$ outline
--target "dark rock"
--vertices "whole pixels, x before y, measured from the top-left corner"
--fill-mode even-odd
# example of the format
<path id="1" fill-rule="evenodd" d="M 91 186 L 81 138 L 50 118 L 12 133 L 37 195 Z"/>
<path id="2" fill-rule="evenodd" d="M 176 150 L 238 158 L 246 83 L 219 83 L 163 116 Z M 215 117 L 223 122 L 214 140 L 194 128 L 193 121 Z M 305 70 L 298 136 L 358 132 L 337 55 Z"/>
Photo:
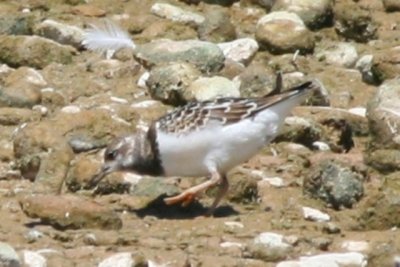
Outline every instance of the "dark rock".
<path id="1" fill-rule="evenodd" d="M 32 196 L 27 196 L 20 199 L 20 204 L 22 209 L 26 215 L 32 218 L 40 218 L 43 223 L 47 223 L 58 229 L 98 228 L 108 230 L 116 230 L 122 228 L 122 221 L 116 213 L 109 209 L 93 201 L 86 200 L 74 195 L 34 195 Z"/>
<path id="2" fill-rule="evenodd" d="M 338 209 L 342 207 L 350 208 L 364 195 L 363 182 L 363 176 L 347 166 L 345 164 L 330 160 L 326 160 L 319 164 L 310 174 L 306 176 L 303 185 L 303 192 L 311 197 L 321 199 L 333 208 Z"/>
<path id="3" fill-rule="evenodd" d="M 256 65 L 251 65 L 245 69 L 238 77 L 240 83 L 240 87 L 239 89 L 242 97 L 259 97 L 267 94 L 272 91 L 275 85 L 275 75 L 270 71 L 269 71 L 262 66 Z"/>

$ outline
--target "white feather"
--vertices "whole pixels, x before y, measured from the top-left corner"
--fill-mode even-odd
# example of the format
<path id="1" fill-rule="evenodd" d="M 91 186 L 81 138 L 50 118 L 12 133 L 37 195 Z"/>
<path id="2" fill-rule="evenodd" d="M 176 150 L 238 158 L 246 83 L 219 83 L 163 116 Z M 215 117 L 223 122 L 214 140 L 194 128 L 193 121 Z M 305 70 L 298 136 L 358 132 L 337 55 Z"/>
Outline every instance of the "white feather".
<path id="1" fill-rule="evenodd" d="M 122 48 L 130 48 L 134 49 L 136 46 L 134 42 L 130 38 L 127 32 L 123 31 L 120 27 L 108 20 L 105 20 L 102 24 L 96 25 L 90 25 L 91 28 L 86 30 L 82 44 L 86 49 L 103 53 L 108 50 L 112 50 L 117 51 Z"/>

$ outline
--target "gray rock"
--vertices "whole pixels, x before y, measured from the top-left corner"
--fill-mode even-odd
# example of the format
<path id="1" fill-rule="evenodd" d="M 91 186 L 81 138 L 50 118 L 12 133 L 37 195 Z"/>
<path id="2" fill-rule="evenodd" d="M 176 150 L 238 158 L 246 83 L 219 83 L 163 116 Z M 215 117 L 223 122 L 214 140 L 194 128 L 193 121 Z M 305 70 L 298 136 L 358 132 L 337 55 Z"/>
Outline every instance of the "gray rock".
<path id="1" fill-rule="evenodd" d="M 288 53 L 293 53 L 298 50 L 302 53 L 308 53 L 313 51 L 315 45 L 313 35 L 307 28 L 301 18 L 295 13 L 283 11 L 278 11 L 276 12 L 272 12 L 262 17 L 258 22 L 256 28 L 256 39 L 262 47 L 273 53 L 279 54 Z"/>
<path id="2" fill-rule="evenodd" d="M 30 14 L 18 15 L 6 15 L 6 13 L 5 13 L 1 16 L 0 21 L 0 34 L 8 35 L 31 35 L 33 31 L 34 20 L 35 22 L 34 16 L 28 15 Z"/>
<path id="3" fill-rule="evenodd" d="M 31 68 L 21 67 L 14 71 L 9 74 L 4 80 L 4 85 L 5 87 L 0 90 L 0 107 L 32 107 L 37 104 L 41 103 L 41 93 L 40 89 L 46 86 L 47 83 L 39 72 Z"/>
<path id="4" fill-rule="evenodd" d="M 264 232 L 255 237 L 253 243 L 249 245 L 249 252 L 251 253 L 252 257 L 257 259 L 261 259 L 268 262 L 272 261 L 273 262 L 285 259 L 292 249 L 292 246 L 284 240 L 284 236 L 279 234 L 268 232 Z"/>
<path id="5" fill-rule="evenodd" d="M 375 147 L 381 149 L 400 149 L 400 133 L 397 128 L 400 123 L 400 107 L 398 104 L 400 100 L 400 78 L 395 78 L 384 82 L 378 89 L 376 93 L 369 102 L 367 108 L 367 116 L 370 128 L 371 144 Z"/>
<path id="6" fill-rule="evenodd" d="M 284 11 L 293 12 L 300 16 L 306 25 L 311 29 L 317 29 L 328 26 L 332 26 L 333 13 L 332 9 L 333 1 L 331 0 L 319 0 L 315 1 L 301 0 L 297 1 L 283 0 L 276 0 L 273 6 L 273 11 Z"/>
<path id="7" fill-rule="evenodd" d="M 219 47 L 223 52 L 226 59 L 229 59 L 234 61 L 240 63 L 247 65 L 255 55 L 259 48 L 258 44 L 254 39 L 250 38 L 240 38 L 242 39 L 238 39 L 231 42 L 219 43 L 218 45 Z"/>
<path id="8" fill-rule="evenodd" d="M 322 200 L 333 208 L 338 209 L 342 207 L 346 207 L 350 208 L 354 204 L 362 197 L 364 192 L 363 187 L 363 176 L 346 166 L 345 164 L 330 160 L 326 160 L 319 164 L 309 175 L 305 177 L 303 184 L 303 189 L 304 193 L 314 198 L 317 198 Z"/>
<path id="9" fill-rule="evenodd" d="M 199 25 L 204 22 L 205 18 L 201 15 L 193 12 L 187 11 L 184 10 L 176 6 L 170 4 L 164 3 L 155 3 L 151 8 L 151 12 L 156 15 L 165 18 L 169 19 L 173 21 L 184 23 L 192 23 L 195 25 Z"/>
<path id="10" fill-rule="evenodd" d="M 235 26 L 232 24 L 228 10 L 220 8 L 216 8 L 218 7 L 214 5 L 207 8 L 207 6 L 204 11 L 207 15 L 204 22 L 199 25 L 198 30 L 199 36 L 201 40 L 207 41 L 215 43 L 230 41 L 235 39 L 236 35 Z"/>
<path id="11" fill-rule="evenodd" d="M 3 267 L 20 267 L 21 265 L 20 259 L 14 248 L 9 245 L 9 244 L 2 242 L 0 242 L 0 266 Z"/>
<path id="12" fill-rule="evenodd" d="M 153 99 L 159 100 L 166 104 L 175 105 L 175 106 L 185 104 L 189 99 L 186 98 L 186 92 L 191 83 L 198 78 L 201 74 L 192 64 L 181 62 L 173 62 L 165 64 L 158 66 L 156 66 L 151 70 L 150 75 L 146 82 L 146 84 Z"/>
<path id="13" fill-rule="evenodd" d="M 240 92 L 238 88 L 238 85 L 226 78 L 218 76 L 208 78 L 206 77 L 201 77 L 191 83 L 187 91 L 185 98 L 189 100 L 203 101 L 207 100 L 211 100 L 222 97 L 240 97 Z"/>
<path id="14" fill-rule="evenodd" d="M 33 243 L 37 241 L 41 238 L 42 238 L 44 234 L 41 232 L 37 230 L 33 229 L 31 230 L 29 230 L 25 235 L 25 237 L 28 243 Z"/>
<path id="15" fill-rule="evenodd" d="M 398 1 L 394 0 L 382 0 L 383 4 L 384 7 L 386 11 L 391 12 L 400 11 L 400 3 Z"/>
<path id="16" fill-rule="evenodd" d="M 49 19 L 45 20 L 35 27 L 34 32 L 35 34 L 52 40 L 64 45 L 70 45 L 78 49 L 82 48 L 82 41 L 84 38 L 85 31 L 80 28 L 75 26 L 73 26 L 62 23 Z"/>
<path id="17" fill-rule="evenodd" d="M 344 37 L 348 39 L 354 40 L 358 42 L 366 42 L 377 37 L 377 25 L 374 21 L 369 11 L 363 9 L 355 3 L 351 2 L 336 3 L 334 9 L 335 16 L 335 29 L 337 33 Z"/>
<path id="18" fill-rule="evenodd" d="M 138 45 L 135 51 L 135 55 L 138 60 L 144 63 L 144 65 L 151 66 L 155 64 L 159 64 L 169 62 L 187 62 L 195 65 L 197 68 L 206 73 L 218 71 L 223 67 L 225 58 L 220 48 L 215 44 L 207 42 L 195 40 L 177 41 L 168 40 L 164 39 L 165 40 L 158 40 L 142 45 Z"/>
<path id="19" fill-rule="evenodd" d="M 335 43 L 326 46 L 317 47 L 315 53 L 318 60 L 340 67 L 350 68 L 354 66 L 358 57 L 358 55 L 355 47 L 351 44 L 343 42 Z"/>
<path id="20" fill-rule="evenodd" d="M 122 221 L 119 217 L 118 214 L 106 207 L 90 200 L 86 200 L 74 195 L 42 195 L 39 194 L 35 195 L 27 196 L 19 200 L 23 211 L 26 215 L 32 218 L 40 218 L 42 222 L 47 223 L 58 229 L 100 228 L 101 229 L 116 230 L 122 228 Z"/>
<path id="21" fill-rule="evenodd" d="M 28 66 L 35 68 L 43 68 L 49 64 L 55 62 L 63 64 L 68 64 L 72 62 L 72 56 L 77 53 L 73 47 L 61 45 L 51 40 L 36 36 L 9 36 L 5 35 L 0 37 L 0 61 L 13 67 Z"/>
<path id="22" fill-rule="evenodd" d="M 379 84 L 381 81 L 378 80 L 374 73 L 372 69 L 373 63 L 373 55 L 367 54 L 369 55 L 364 55 L 360 57 L 356 63 L 355 67 L 359 70 L 362 75 L 362 80 L 367 83 L 372 84 Z"/>

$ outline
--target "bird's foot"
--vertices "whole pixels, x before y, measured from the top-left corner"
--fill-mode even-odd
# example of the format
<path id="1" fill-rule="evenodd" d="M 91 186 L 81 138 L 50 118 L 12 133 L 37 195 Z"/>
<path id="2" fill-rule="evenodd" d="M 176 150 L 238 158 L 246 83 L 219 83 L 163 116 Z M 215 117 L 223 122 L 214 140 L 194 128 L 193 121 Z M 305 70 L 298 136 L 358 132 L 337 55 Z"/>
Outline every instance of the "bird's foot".
<path id="1" fill-rule="evenodd" d="M 186 207 L 195 199 L 196 195 L 195 193 L 189 192 L 182 192 L 182 193 L 176 196 L 165 198 L 164 201 L 167 205 L 172 205 L 181 202 L 183 207 Z"/>

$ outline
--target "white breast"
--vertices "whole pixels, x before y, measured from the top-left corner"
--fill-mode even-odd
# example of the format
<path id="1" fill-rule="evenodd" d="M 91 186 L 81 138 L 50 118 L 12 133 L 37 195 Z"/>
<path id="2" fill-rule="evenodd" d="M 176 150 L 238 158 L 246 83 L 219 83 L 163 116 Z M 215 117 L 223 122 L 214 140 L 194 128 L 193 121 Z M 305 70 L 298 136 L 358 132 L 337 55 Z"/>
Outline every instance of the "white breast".
<path id="1" fill-rule="evenodd" d="M 213 170 L 225 173 L 234 167 L 248 160 L 258 152 L 261 148 L 277 134 L 280 122 L 284 120 L 275 113 L 267 110 L 260 113 L 254 118 L 250 118 L 227 126 L 223 126 L 218 122 L 210 123 L 202 129 L 188 134 L 178 136 L 161 132 L 158 133 L 158 141 L 162 164 L 165 172 L 167 176 L 206 176 Z"/>

